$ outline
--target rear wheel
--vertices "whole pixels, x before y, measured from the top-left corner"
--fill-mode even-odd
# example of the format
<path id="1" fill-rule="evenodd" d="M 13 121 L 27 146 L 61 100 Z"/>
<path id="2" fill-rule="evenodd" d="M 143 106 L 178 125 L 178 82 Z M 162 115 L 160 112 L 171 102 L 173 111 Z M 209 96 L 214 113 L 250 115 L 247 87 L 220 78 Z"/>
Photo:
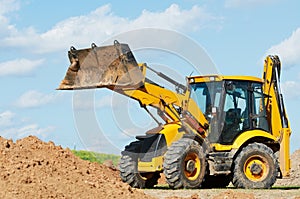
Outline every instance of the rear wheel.
<path id="1" fill-rule="evenodd" d="M 278 162 L 276 157 L 271 149 L 264 144 L 260 143 L 254 143 L 250 144 L 243 149 L 242 150 L 235 160 L 234 164 L 233 181 L 233 186 L 240 188 L 270 188 L 275 183 L 277 175 L 278 167 Z"/>
<path id="2" fill-rule="evenodd" d="M 187 138 L 183 138 L 173 143 L 169 148 L 164 157 L 164 172 L 166 179 L 168 183 L 171 188 L 199 188 L 203 180 L 206 168 L 206 164 L 202 147 L 194 140 Z"/>
<path id="3" fill-rule="evenodd" d="M 120 160 L 120 166 L 119 164 L 120 171 L 120 175 L 123 182 L 127 183 L 131 186 L 135 188 L 150 188 L 154 187 L 157 183 L 159 178 L 160 178 L 160 174 L 159 172 L 155 172 L 141 173 L 138 171 L 138 158 L 142 142 L 141 141 L 137 141 L 129 144 L 122 153 L 122 156 Z"/>

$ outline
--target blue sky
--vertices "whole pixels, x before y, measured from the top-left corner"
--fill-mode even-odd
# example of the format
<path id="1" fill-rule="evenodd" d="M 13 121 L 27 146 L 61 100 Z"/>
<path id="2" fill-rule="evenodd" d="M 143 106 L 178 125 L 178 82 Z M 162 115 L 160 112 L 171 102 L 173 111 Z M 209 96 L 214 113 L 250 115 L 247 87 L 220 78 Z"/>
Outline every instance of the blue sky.
<path id="1" fill-rule="evenodd" d="M 98 1 L 88 0 L 84 1 L 72 0 L 59 1 L 15 0 L 0 0 L 0 81 L 2 94 L 0 100 L 0 135 L 6 138 L 18 139 L 28 135 L 35 135 L 46 141 L 51 140 L 64 147 L 118 153 L 128 142 L 132 141 L 135 134 L 143 134 L 144 130 L 154 125 L 150 118 L 142 113 L 136 103 L 123 98 L 105 90 L 98 90 L 77 95 L 72 92 L 55 91 L 62 79 L 69 64 L 67 57 L 67 51 L 71 45 L 81 48 L 90 46 L 92 42 L 100 44 L 116 35 L 143 28 L 157 28 L 171 30 L 183 35 L 196 42 L 204 49 L 213 61 L 220 73 L 227 75 L 248 75 L 261 77 L 263 68 L 262 61 L 266 54 L 278 54 L 282 62 L 282 87 L 287 110 L 292 128 L 291 147 L 292 151 L 299 148 L 300 130 L 299 118 L 297 109 L 300 105 L 300 16 L 299 10 L 300 2 L 295 0 L 286 1 L 280 0 L 217 0 L 149 1 Z M 150 61 L 161 65 L 184 64 L 173 59 L 159 60 L 161 57 L 153 55 Z M 148 61 L 145 54 L 136 52 L 136 57 L 140 62 Z M 180 74 L 189 75 L 186 71 L 179 68 L 176 72 Z M 128 117 L 131 122 L 119 122 L 123 116 Z M 86 107 L 93 108 L 87 111 Z"/>

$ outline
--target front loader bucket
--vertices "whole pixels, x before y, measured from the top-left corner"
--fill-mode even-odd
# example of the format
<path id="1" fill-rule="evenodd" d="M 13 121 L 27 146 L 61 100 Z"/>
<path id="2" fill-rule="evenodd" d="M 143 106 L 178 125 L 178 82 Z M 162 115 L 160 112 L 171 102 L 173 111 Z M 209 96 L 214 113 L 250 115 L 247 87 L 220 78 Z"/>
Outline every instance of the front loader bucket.
<path id="1" fill-rule="evenodd" d="M 135 88 L 143 82 L 145 77 L 143 75 L 128 45 L 126 44 L 121 44 L 116 41 L 115 40 L 114 45 L 98 47 L 93 43 L 91 48 L 77 50 L 73 47 L 67 52 L 71 63 L 64 78 L 61 83 L 58 89 L 61 90 L 82 89 L 108 87 L 106 88 L 122 87 Z"/>

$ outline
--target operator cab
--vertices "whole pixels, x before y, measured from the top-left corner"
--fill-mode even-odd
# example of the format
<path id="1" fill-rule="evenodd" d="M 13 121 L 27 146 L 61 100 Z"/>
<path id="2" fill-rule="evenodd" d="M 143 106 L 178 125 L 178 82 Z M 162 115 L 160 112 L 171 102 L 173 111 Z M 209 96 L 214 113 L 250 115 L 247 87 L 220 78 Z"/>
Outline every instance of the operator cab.
<path id="1" fill-rule="evenodd" d="M 262 88 L 262 80 L 258 78 L 250 77 L 231 76 L 227 77 L 221 76 L 203 76 L 199 77 L 195 77 L 189 78 L 191 93 L 191 98 L 196 102 L 208 121 L 209 123 L 208 140 L 212 143 L 216 143 L 228 145 L 233 143 L 236 138 L 242 133 L 249 130 L 258 129 L 269 132 L 269 127 L 266 115 L 266 109 L 264 105 L 264 96 Z"/>

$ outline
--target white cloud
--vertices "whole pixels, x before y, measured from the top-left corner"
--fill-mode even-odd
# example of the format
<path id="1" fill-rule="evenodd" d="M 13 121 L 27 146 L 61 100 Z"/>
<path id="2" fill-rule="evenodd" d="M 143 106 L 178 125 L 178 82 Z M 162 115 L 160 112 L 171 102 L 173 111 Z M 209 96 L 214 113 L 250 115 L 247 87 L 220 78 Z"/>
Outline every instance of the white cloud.
<path id="1" fill-rule="evenodd" d="M 30 36 L 30 32 L 31 33 L 35 31 L 33 29 L 29 27 L 24 30 L 18 30 L 15 25 L 16 24 L 11 24 L 10 18 L 12 13 L 19 10 L 20 8 L 20 1 L 18 0 L 0 0 L 0 44 L 1 42 L 0 50 L 3 46 L 4 50 L 7 46 L 4 45 L 4 42 L 5 38 L 12 38 L 18 35 L 20 35 L 24 34 L 24 38 L 26 41 L 26 37 Z M 3 76 L 12 75 L 21 76 L 30 74 L 31 72 L 43 63 L 42 59 L 37 60 L 19 59 L 14 59 L 16 60 L 11 60 L 0 63 L 0 77 Z M 35 38 L 31 38 L 32 40 Z M 27 38 L 28 39 L 31 37 Z M 17 47 L 19 46 L 14 46 Z"/>
<path id="2" fill-rule="evenodd" d="M 281 61 L 284 68 L 288 69 L 295 66 L 300 66 L 300 28 L 297 28 L 292 34 L 281 42 L 271 47 L 267 50 L 266 55 L 272 54 L 276 54 L 279 55 Z M 290 100 L 299 100 L 300 98 L 300 94 L 299 90 L 300 86 L 299 77 L 298 79 L 296 78 L 295 80 L 291 80 L 287 81 L 281 83 L 282 92 L 284 93 L 284 98 Z"/>
<path id="3" fill-rule="evenodd" d="M 55 128 L 54 126 L 50 126 L 43 128 L 39 127 L 39 125 L 37 124 L 26 124 L 28 125 L 17 127 L 9 128 L 2 130 L 1 131 L 1 136 L 8 138 L 10 138 L 19 139 L 27 136 L 32 135 L 42 138 L 48 137 L 47 136 L 47 135 L 55 130 Z"/>
<path id="4" fill-rule="evenodd" d="M 122 105 L 124 105 L 124 97 L 117 94 L 110 93 L 108 94 L 103 94 L 100 96 L 95 96 L 95 91 L 93 90 L 83 90 L 81 91 L 76 91 L 73 96 L 73 108 L 77 110 L 87 110 L 105 108 L 111 108 L 109 109 L 122 107 Z M 127 100 L 130 98 L 125 98 Z"/>
<path id="5" fill-rule="evenodd" d="M 37 60 L 19 59 L 15 59 L 17 60 L 12 60 L 0 63 L 0 77 L 3 76 L 22 76 L 30 74 L 38 67 L 43 64 L 44 60 L 41 59 Z"/>
<path id="6" fill-rule="evenodd" d="M 15 33 L 17 31 L 14 25 L 10 24 L 10 20 L 9 19 L 6 15 L 7 15 L 12 12 L 15 11 L 19 10 L 20 6 L 20 5 L 19 1 L 15 0 L 0 0 L 0 6 L 1 4 L 0 11 L 0 36 L 7 36 L 7 35 Z"/>
<path id="7" fill-rule="evenodd" d="M 22 118 L 18 117 L 18 115 L 13 112 L 9 110 L 7 110 L 1 113 L 0 114 L 0 135 L 6 138 L 12 138 L 16 139 L 24 137 L 31 135 L 35 135 L 36 136 L 45 138 L 48 134 L 49 133 L 55 130 L 55 126 L 50 126 L 42 128 L 38 124 L 28 121 L 28 118 Z"/>
<path id="8" fill-rule="evenodd" d="M 54 131 L 55 127 L 51 126 L 43 128 L 39 127 L 39 125 L 37 124 L 31 124 L 22 127 L 18 129 L 16 129 L 16 133 L 21 137 L 25 137 L 30 135 L 43 136 L 46 134 L 44 133 L 50 133 L 48 132 Z"/>
<path id="9" fill-rule="evenodd" d="M 132 29 L 146 27 L 165 28 L 173 30 L 186 31 L 201 29 L 204 26 L 209 22 L 219 19 L 221 19 L 214 16 L 209 13 L 203 8 L 198 6 L 194 6 L 189 10 L 182 10 L 177 4 L 173 4 L 163 12 L 152 12 L 145 10 L 142 12 L 141 16 L 129 23 L 132 27 Z"/>
<path id="10" fill-rule="evenodd" d="M 68 46 L 72 45 L 79 46 L 86 46 L 87 43 L 95 42 L 100 43 L 109 37 L 122 32 L 147 27 L 162 28 L 180 31 L 184 31 L 197 30 L 209 26 L 211 26 L 212 22 L 220 23 L 220 17 L 214 16 L 201 7 L 197 6 L 194 6 L 190 9 L 185 10 L 180 8 L 177 4 L 173 4 L 165 10 L 160 12 L 152 12 L 144 10 L 140 16 L 135 19 L 130 20 L 130 19 L 121 17 L 112 12 L 110 5 L 105 5 L 96 9 L 88 14 L 69 18 L 58 23 L 54 27 L 47 31 L 40 34 L 33 28 L 28 28 L 19 32 L 6 37 L 2 40 L 3 46 L 15 46 L 35 49 L 37 53 L 42 53 L 51 52 L 64 49 Z"/>
<path id="11" fill-rule="evenodd" d="M 0 114 L 0 126 L 1 128 L 5 127 L 10 126 L 13 124 L 13 119 L 15 115 L 16 114 L 10 111 L 6 111 L 1 113 Z"/>
<path id="12" fill-rule="evenodd" d="M 279 55 L 282 62 L 283 62 L 283 66 L 290 67 L 297 65 L 300 65 L 300 28 L 297 28 L 288 38 L 284 40 L 280 43 L 271 47 L 271 48 L 267 50 L 267 54 L 277 54 Z"/>
<path id="13" fill-rule="evenodd" d="M 20 8 L 20 4 L 19 1 L 15 0 L 0 0 L 1 9 L 0 10 L 0 15 L 4 15 L 10 12 L 18 10 Z"/>
<path id="14" fill-rule="evenodd" d="M 264 1 L 260 0 L 226 0 L 225 3 L 225 7 L 230 8 L 244 7 L 255 6 L 265 5 L 279 1 L 277 0 L 262 0 Z"/>
<path id="15" fill-rule="evenodd" d="M 287 81 L 283 83 L 281 87 L 282 87 L 282 92 L 284 93 L 284 97 L 288 99 L 298 99 L 300 98 L 300 94 L 299 90 L 300 86 L 300 82 L 292 81 Z"/>
<path id="16" fill-rule="evenodd" d="M 16 106 L 22 108 L 32 108 L 39 107 L 43 105 L 51 103 L 55 101 L 64 94 L 60 93 L 54 93 L 46 94 L 39 92 L 35 90 L 31 90 L 20 96 L 20 97 L 15 103 Z"/>

